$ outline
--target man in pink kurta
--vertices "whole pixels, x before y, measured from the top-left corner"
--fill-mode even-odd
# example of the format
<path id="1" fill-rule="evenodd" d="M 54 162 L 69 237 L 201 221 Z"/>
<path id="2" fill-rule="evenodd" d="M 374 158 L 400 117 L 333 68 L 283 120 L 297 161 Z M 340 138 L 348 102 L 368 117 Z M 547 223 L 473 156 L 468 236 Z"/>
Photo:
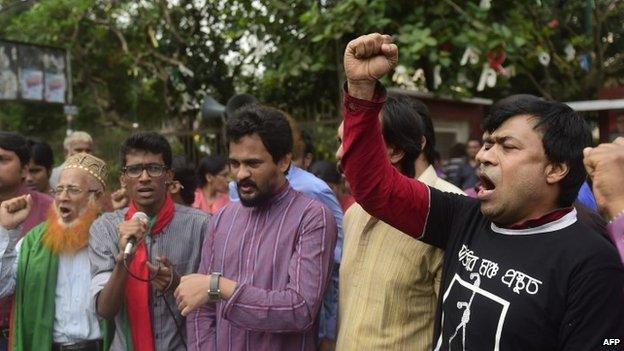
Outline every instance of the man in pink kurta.
<path id="1" fill-rule="evenodd" d="M 336 225 L 332 213 L 319 202 L 294 190 L 284 176 L 290 166 L 291 130 L 281 112 L 270 108 L 254 106 L 243 110 L 228 121 L 229 159 L 232 172 L 235 176 L 240 201 L 229 204 L 213 218 L 202 249 L 202 259 L 198 273 L 183 277 L 175 295 L 182 315 L 187 315 L 188 350 L 271 350 L 317 350 L 318 314 L 331 269 L 336 238 Z M 209 294 L 214 284 L 218 286 L 218 292 Z"/>

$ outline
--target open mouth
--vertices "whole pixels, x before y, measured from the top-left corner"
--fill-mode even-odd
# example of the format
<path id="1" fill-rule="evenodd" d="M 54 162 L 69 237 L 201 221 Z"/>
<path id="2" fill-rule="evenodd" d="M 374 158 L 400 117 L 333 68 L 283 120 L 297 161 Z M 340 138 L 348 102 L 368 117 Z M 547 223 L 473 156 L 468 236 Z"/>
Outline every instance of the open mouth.
<path id="1" fill-rule="evenodd" d="M 478 176 L 480 181 L 480 184 L 478 188 L 477 197 L 480 199 L 486 199 L 494 193 L 496 186 L 492 180 L 483 172 L 480 172 Z"/>
<path id="2" fill-rule="evenodd" d="M 73 211 L 69 208 L 63 205 L 62 205 L 60 206 L 59 207 L 59 211 L 62 218 L 69 216 L 72 212 Z"/>
<path id="3" fill-rule="evenodd" d="M 257 187 L 253 181 L 248 180 L 244 180 L 240 182 L 237 185 L 238 188 L 241 193 L 250 193 L 256 190 L 258 188 Z"/>

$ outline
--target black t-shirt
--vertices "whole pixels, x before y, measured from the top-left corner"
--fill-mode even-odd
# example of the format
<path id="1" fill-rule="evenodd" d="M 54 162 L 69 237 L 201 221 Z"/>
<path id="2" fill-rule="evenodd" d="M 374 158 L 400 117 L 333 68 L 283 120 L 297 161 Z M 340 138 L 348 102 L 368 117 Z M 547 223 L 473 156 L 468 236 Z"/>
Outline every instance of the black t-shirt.
<path id="1" fill-rule="evenodd" d="M 422 241 L 446 249 L 445 255 L 442 286 L 440 293 L 441 302 L 435 329 L 434 348 L 441 350 L 624 350 L 624 269 L 615 248 L 603 237 L 577 221 L 574 210 L 555 222 L 527 230 L 508 230 L 494 226 L 480 211 L 478 201 L 464 197 L 431 189 L 430 211 Z"/>

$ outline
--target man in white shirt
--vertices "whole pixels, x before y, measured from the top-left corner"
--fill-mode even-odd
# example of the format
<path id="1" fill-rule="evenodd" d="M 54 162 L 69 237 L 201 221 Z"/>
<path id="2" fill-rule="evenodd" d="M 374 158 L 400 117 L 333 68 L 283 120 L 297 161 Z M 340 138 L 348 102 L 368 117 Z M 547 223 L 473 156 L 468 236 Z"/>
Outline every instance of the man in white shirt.
<path id="1" fill-rule="evenodd" d="M 90 291 L 91 278 L 88 251 L 89 229 L 100 210 L 98 199 L 104 193 L 107 165 L 101 160 L 84 152 L 68 158 L 61 173 L 58 185 L 52 189 L 54 202 L 48 213 L 47 220 L 36 226 L 20 239 L 19 228 L 32 209 L 32 199 L 29 194 L 5 201 L 0 206 L 0 297 L 15 292 L 15 306 L 12 318 L 12 351 L 39 350 L 102 350 L 102 338 Z"/>

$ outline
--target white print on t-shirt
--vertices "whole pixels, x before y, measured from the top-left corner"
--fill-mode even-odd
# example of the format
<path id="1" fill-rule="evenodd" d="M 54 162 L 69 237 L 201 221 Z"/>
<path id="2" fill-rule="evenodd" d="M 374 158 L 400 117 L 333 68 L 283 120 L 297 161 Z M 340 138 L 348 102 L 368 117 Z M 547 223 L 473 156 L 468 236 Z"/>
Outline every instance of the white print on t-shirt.
<path id="1" fill-rule="evenodd" d="M 481 264 L 479 268 L 479 274 L 486 277 L 491 279 L 491 278 L 497 274 L 499 269 L 498 264 L 489 260 L 485 259 L 481 259 Z"/>
<path id="2" fill-rule="evenodd" d="M 466 335 L 471 327 L 470 320 L 478 320 L 477 328 L 487 344 L 487 349 L 498 351 L 500 348 L 500 340 L 505 319 L 510 303 L 504 299 L 480 288 L 481 282 L 481 276 L 477 273 L 472 273 L 469 278 L 475 281 L 472 283 L 465 281 L 456 274 L 454 276 L 443 296 L 443 304 L 450 303 L 455 305 L 459 310 L 463 310 L 460 317 L 453 320 L 448 319 L 443 310 L 441 318 L 442 330 L 445 331 L 445 323 L 456 325 L 455 332 L 450 336 L 447 335 L 448 341 L 443 343 L 442 332 L 439 338 L 435 350 L 460 350 L 464 351 L 466 347 Z M 460 332 L 462 336 L 460 341 L 458 335 Z M 446 299 L 450 299 L 449 303 Z"/>
<path id="3" fill-rule="evenodd" d="M 481 260 L 481 263 L 478 269 L 479 274 L 490 279 L 496 276 L 499 270 L 499 264 L 490 260 L 482 258 L 478 256 L 464 244 L 463 244 L 458 253 L 458 259 L 461 265 L 469 272 L 473 272 L 476 264 Z M 542 283 L 539 279 L 534 278 L 523 272 L 513 269 L 508 269 L 505 274 L 501 279 L 504 284 L 517 294 L 519 294 L 523 291 L 531 295 L 537 294 Z"/>
<path id="4" fill-rule="evenodd" d="M 534 295 L 539 291 L 539 286 L 542 282 L 523 273 L 519 271 L 513 269 L 509 269 L 501 279 L 509 288 L 515 282 L 515 284 L 512 290 L 518 294 L 523 290 L 529 294 Z"/>
<path id="5" fill-rule="evenodd" d="M 464 267 L 465 267 L 467 271 L 472 272 L 474 267 L 477 262 L 479 258 L 480 257 L 478 257 L 474 255 L 474 251 L 468 249 L 467 245 L 462 245 L 462 247 L 458 255 L 459 256 L 459 260 Z"/>
<path id="6" fill-rule="evenodd" d="M 470 310 L 476 291 L 473 290 L 469 302 L 457 301 L 457 308 L 460 309 L 464 308 L 462 315 L 460 324 L 456 327 L 455 332 L 449 339 L 449 345 L 452 344 L 453 339 L 457 336 L 458 331 L 461 330 L 462 334 L 462 349 L 465 350 L 465 344 L 466 326 L 470 320 Z M 479 274 L 474 273 L 470 274 L 470 278 L 475 280 L 474 285 L 477 289 L 480 285 L 480 278 Z"/>

